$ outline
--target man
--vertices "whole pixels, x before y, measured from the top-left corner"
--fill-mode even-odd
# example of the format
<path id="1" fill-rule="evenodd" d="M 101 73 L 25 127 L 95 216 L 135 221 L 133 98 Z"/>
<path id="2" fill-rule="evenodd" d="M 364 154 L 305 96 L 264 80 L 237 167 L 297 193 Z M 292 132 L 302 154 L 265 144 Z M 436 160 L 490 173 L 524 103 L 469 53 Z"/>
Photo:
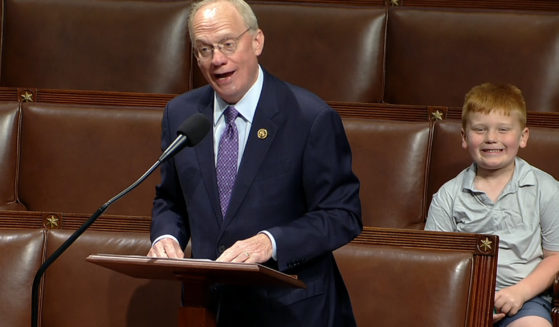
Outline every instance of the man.
<path id="1" fill-rule="evenodd" d="M 213 135 L 206 136 L 196 147 L 185 149 L 161 166 L 162 182 L 156 189 L 151 236 L 153 245 L 147 256 L 181 258 L 189 239 L 193 257 L 228 262 L 260 263 L 283 272 L 297 275 L 306 285 L 305 289 L 270 287 L 215 287 L 214 301 L 218 324 L 224 326 L 355 326 L 348 294 L 332 254 L 333 250 L 351 241 L 362 229 L 358 181 L 351 169 L 351 153 L 340 118 L 326 103 L 307 91 L 279 80 L 262 69 L 257 62 L 264 46 L 264 36 L 250 7 L 242 0 L 205 0 L 193 5 L 189 21 L 190 35 L 198 65 L 209 85 L 186 93 L 170 101 L 165 111 L 162 124 L 162 147 L 166 148 L 172 141 L 181 122 L 193 114 L 200 112 L 213 122 Z"/>

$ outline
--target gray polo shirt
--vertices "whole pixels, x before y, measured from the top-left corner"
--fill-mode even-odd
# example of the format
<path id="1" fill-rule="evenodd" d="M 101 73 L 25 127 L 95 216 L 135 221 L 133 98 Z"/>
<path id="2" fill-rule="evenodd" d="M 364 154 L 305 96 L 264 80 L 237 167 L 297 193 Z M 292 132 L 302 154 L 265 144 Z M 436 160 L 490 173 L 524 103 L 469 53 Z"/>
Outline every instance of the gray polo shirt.
<path id="1" fill-rule="evenodd" d="M 476 189 L 474 183 L 476 168 L 475 163 L 464 170 L 457 176 L 443 185 L 433 197 L 429 210 L 425 230 L 494 234 L 499 236 L 499 248 L 497 278 L 497 290 L 516 284 L 530 274 L 543 258 L 543 249 L 551 251 L 559 251 L 559 182 L 550 175 L 530 165 L 525 160 L 516 157 L 514 175 L 495 203 L 483 192 Z"/>

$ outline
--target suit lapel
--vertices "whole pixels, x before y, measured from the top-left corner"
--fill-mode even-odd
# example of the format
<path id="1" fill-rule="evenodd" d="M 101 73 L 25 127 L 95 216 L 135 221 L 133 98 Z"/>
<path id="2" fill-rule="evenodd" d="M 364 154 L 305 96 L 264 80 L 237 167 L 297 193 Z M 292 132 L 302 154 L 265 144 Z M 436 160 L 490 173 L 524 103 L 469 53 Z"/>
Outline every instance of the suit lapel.
<path id="1" fill-rule="evenodd" d="M 282 117 L 279 107 L 277 92 L 281 87 L 270 75 L 265 73 L 263 89 L 254 115 L 253 122 L 238 172 L 225 220 L 226 225 L 232 221 L 245 198 L 247 193 L 267 154 L 282 123 Z M 265 138 L 262 133 L 266 133 Z"/>
<path id="2" fill-rule="evenodd" d="M 219 200 L 219 196 L 217 186 L 217 181 L 215 169 L 215 161 L 213 141 L 213 101 L 210 101 L 210 104 L 203 108 L 201 112 L 210 120 L 212 126 L 209 133 L 195 148 L 200 170 L 204 184 L 218 224 L 221 225 L 223 220 Z"/>

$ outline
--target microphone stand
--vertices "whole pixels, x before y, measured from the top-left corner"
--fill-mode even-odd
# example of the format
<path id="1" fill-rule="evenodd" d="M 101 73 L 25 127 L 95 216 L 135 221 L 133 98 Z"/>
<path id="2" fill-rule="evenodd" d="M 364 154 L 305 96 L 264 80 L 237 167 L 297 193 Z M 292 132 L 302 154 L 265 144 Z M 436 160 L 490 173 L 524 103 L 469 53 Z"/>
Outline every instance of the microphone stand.
<path id="1" fill-rule="evenodd" d="M 31 327 L 37 327 L 38 321 L 38 291 L 41 281 L 42 276 L 46 270 L 69 246 L 107 210 L 110 205 L 118 200 L 135 188 L 149 176 L 164 161 L 179 151 L 185 146 L 193 146 L 204 138 L 210 127 L 210 122 L 203 114 L 199 113 L 193 115 L 182 123 L 177 132 L 178 136 L 175 139 L 164 151 L 155 164 L 151 167 L 135 182 L 105 203 L 48 258 L 43 263 L 39 268 L 35 276 L 32 287 L 32 312 Z"/>
<path id="2" fill-rule="evenodd" d="M 38 321 L 38 290 L 42 276 L 46 270 L 70 245 L 87 229 L 107 210 L 109 206 L 121 198 L 136 187 L 142 182 L 167 158 L 169 154 L 163 158 L 163 156 L 136 181 L 127 188 L 112 198 L 104 204 L 76 231 L 49 257 L 48 257 L 40 267 L 37 272 L 34 279 L 32 289 L 32 314 L 31 327 L 37 327 Z M 175 145 L 174 150 L 179 146 L 175 144 L 179 138 L 176 139 L 171 146 Z"/>

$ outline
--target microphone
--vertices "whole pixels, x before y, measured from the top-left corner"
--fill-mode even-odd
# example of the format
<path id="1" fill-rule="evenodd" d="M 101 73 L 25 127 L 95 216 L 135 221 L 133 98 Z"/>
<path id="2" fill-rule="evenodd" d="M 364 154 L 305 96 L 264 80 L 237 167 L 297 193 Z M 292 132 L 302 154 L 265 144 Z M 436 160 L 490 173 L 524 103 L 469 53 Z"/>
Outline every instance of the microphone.
<path id="1" fill-rule="evenodd" d="M 142 176 L 127 188 L 112 198 L 104 204 L 77 230 L 49 257 L 45 261 L 39 268 L 34 279 L 32 289 L 32 313 L 31 326 L 36 327 L 38 322 L 38 288 L 40 284 L 42 276 L 48 267 L 102 214 L 107 210 L 110 205 L 118 200 L 135 188 L 142 182 L 165 160 L 173 156 L 179 151 L 186 146 L 192 147 L 199 143 L 207 134 L 211 126 L 210 122 L 202 113 L 196 113 L 185 120 L 179 127 L 176 139 L 165 149 L 163 153 L 154 165 L 147 170 Z"/>
<path id="2" fill-rule="evenodd" d="M 162 162 L 173 155 L 185 146 L 193 146 L 200 142 L 208 132 L 211 125 L 208 119 L 202 113 L 196 113 L 182 123 L 179 127 L 177 133 L 177 137 L 167 148 L 160 157 L 158 161 Z"/>

